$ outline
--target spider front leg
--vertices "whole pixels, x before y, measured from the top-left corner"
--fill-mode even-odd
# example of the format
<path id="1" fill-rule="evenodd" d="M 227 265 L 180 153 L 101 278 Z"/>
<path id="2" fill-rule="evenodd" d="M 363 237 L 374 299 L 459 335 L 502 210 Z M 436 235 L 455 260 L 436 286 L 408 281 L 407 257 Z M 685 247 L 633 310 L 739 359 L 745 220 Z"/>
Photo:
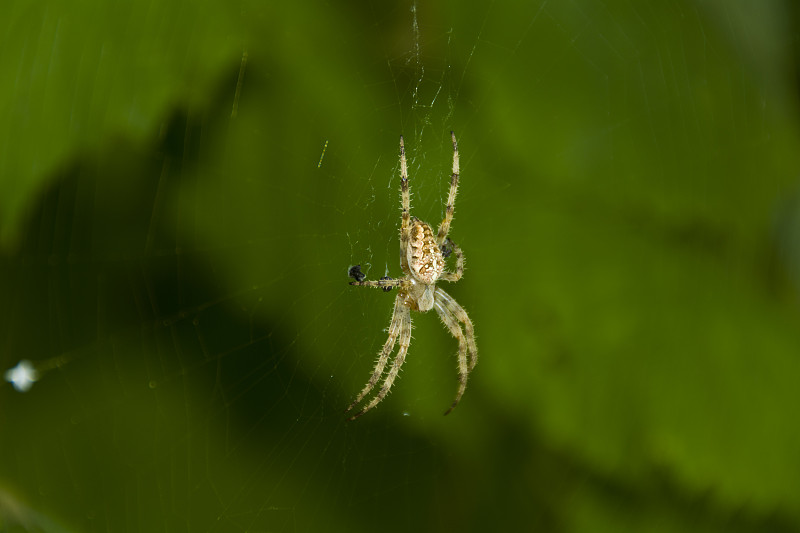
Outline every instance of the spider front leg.
<path id="1" fill-rule="evenodd" d="M 435 299 L 443 304 L 456 318 L 460 322 L 464 325 L 465 335 L 468 347 L 469 361 L 468 368 L 470 371 L 475 367 L 478 357 L 477 348 L 473 323 L 466 312 L 450 295 L 440 288 L 437 287 L 435 291 Z"/>
<path id="2" fill-rule="evenodd" d="M 398 297 L 395 301 L 395 304 L 389 329 L 389 336 L 380 353 L 372 374 L 367 384 L 361 392 L 345 411 L 348 412 L 354 408 L 374 387 L 382 375 L 390 355 L 394 348 L 398 336 L 402 328 L 402 320 L 404 315 L 402 299 Z M 360 417 L 361 412 L 351 418 Z M 409 311 L 406 309 L 405 314 Z"/>
<path id="3" fill-rule="evenodd" d="M 468 344 L 460 325 L 455 317 L 447 307 L 444 302 L 440 300 L 436 300 L 434 306 L 442 321 L 459 343 L 458 359 L 459 379 L 459 388 L 455 399 L 450 408 L 443 414 L 448 415 L 452 410 L 458 404 L 466 389 L 469 372 L 469 368 L 467 358 L 468 348 Z"/>
<path id="4" fill-rule="evenodd" d="M 403 321 L 401 334 L 399 340 L 399 350 L 386 377 L 382 386 L 378 393 L 370 402 L 366 407 L 350 419 L 354 419 L 370 410 L 383 400 L 390 390 L 404 363 L 410 343 L 411 337 L 411 321 L 410 314 L 406 308 L 407 315 Z"/>
<path id="5" fill-rule="evenodd" d="M 349 419 L 354 420 L 376 406 L 388 393 L 404 362 L 410 344 L 411 334 L 411 322 L 410 311 L 403 303 L 403 299 L 399 294 L 396 299 L 390 327 L 389 338 L 384 345 L 369 381 L 357 398 L 351 404 L 345 412 L 348 412 L 361 402 L 373 389 L 383 374 L 399 335 L 399 350 L 379 392 L 364 408 Z"/>

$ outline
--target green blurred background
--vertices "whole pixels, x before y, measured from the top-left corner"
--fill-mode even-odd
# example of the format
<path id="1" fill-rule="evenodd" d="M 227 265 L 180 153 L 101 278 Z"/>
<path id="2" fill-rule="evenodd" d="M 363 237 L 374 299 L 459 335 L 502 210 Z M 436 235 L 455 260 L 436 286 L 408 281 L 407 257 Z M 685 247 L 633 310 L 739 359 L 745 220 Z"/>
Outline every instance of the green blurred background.
<path id="1" fill-rule="evenodd" d="M 4 531 L 538 531 L 557 532 L 800 531 L 800 215 L 797 3 L 788 0 L 546 1 L 485 3 L 341 2 L 11 0 L 0 18 L 0 371 L 30 359 L 40 378 L 25 394 L 0 381 L 0 527 Z M 342 412 L 366 381 L 386 333 L 394 294 L 348 287 L 347 267 L 359 263 L 370 278 L 398 274 L 398 137 L 404 134 L 409 157 L 413 214 L 436 224 L 442 217 L 451 160 L 450 129 L 459 135 L 462 179 L 451 236 L 466 252 L 465 278 L 445 288 L 468 310 L 476 327 L 481 358 L 459 408 L 442 418 L 456 391 L 456 343 L 432 313 L 414 315 L 414 337 L 402 376 L 380 407 L 352 423 Z"/>

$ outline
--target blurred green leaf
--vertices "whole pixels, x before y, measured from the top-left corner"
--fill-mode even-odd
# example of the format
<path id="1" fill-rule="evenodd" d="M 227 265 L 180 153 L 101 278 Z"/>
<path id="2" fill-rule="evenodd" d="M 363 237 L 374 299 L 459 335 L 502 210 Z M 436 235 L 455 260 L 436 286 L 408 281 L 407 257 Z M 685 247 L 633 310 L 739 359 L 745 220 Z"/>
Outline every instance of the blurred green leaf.
<path id="1" fill-rule="evenodd" d="M 101 2 L 90 0 L 69 2 L 13 0 L 6 2 L 0 24 L 0 63 L 3 69 L 0 86 L 0 176 L 0 244 L 7 249 L 18 244 L 20 225 L 47 183 L 81 155 L 109 147 L 107 141 L 118 136 L 141 142 L 152 137 L 175 105 L 189 108 L 207 103 L 222 71 L 227 72 L 243 43 L 235 38 L 236 12 L 226 3 L 211 1 L 190 2 L 178 1 L 158 2 L 147 0 Z"/>

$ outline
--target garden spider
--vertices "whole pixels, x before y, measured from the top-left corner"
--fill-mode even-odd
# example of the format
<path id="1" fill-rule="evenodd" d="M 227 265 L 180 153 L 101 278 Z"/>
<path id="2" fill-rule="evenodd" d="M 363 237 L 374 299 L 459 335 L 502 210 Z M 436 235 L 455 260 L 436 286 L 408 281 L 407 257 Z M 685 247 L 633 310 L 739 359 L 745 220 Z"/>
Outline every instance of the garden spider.
<path id="1" fill-rule="evenodd" d="M 440 280 L 455 282 L 463 276 L 464 258 L 461 249 L 447 237 L 453 216 L 459 178 L 459 158 L 456 137 L 452 131 L 453 158 L 450 188 L 444 218 L 435 235 L 430 225 L 410 215 L 410 200 L 407 165 L 402 135 L 400 141 L 402 218 L 400 236 L 400 256 L 401 268 L 405 275 L 397 280 L 387 277 L 372 281 L 364 281 L 364 276 L 358 265 L 349 270 L 348 274 L 355 279 L 350 285 L 382 288 L 386 293 L 397 286 L 398 291 L 389 328 L 389 337 L 379 354 L 374 370 L 366 386 L 348 408 L 348 412 L 361 402 L 373 389 L 383 376 L 395 344 L 399 342 L 399 350 L 383 380 L 381 388 L 368 404 L 349 419 L 355 419 L 374 407 L 387 395 L 403 364 L 410 344 L 412 324 L 410 310 L 424 312 L 435 309 L 444 324 L 459 343 L 458 360 L 459 387 L 455 398 L 446 415 L 458 404 L 466 388 L 468 376 L 477 362 L 477 349 L 473 324 L 466 312 L 452 297 L 435 284 Z M 445 259 L 454 251 L 456 255 L 456 272 L 445 271 Z"/>

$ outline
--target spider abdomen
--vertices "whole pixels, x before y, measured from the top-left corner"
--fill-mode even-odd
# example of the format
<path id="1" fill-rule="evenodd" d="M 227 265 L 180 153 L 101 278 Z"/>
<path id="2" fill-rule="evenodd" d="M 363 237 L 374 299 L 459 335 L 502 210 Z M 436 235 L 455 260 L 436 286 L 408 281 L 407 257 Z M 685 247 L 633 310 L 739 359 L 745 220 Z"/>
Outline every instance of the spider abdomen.
<path id="1" fill-rule="evenodd" d="M 408 264 L 411 271 L 415 278 L 426 284 L 432 284 L 440 277 L 444 270 L 445 262 L 441 251 L 436 241 L 432 228 L 427 224 L 413 217 L 410 232 L 410 239 L 407 252 Z"/>

